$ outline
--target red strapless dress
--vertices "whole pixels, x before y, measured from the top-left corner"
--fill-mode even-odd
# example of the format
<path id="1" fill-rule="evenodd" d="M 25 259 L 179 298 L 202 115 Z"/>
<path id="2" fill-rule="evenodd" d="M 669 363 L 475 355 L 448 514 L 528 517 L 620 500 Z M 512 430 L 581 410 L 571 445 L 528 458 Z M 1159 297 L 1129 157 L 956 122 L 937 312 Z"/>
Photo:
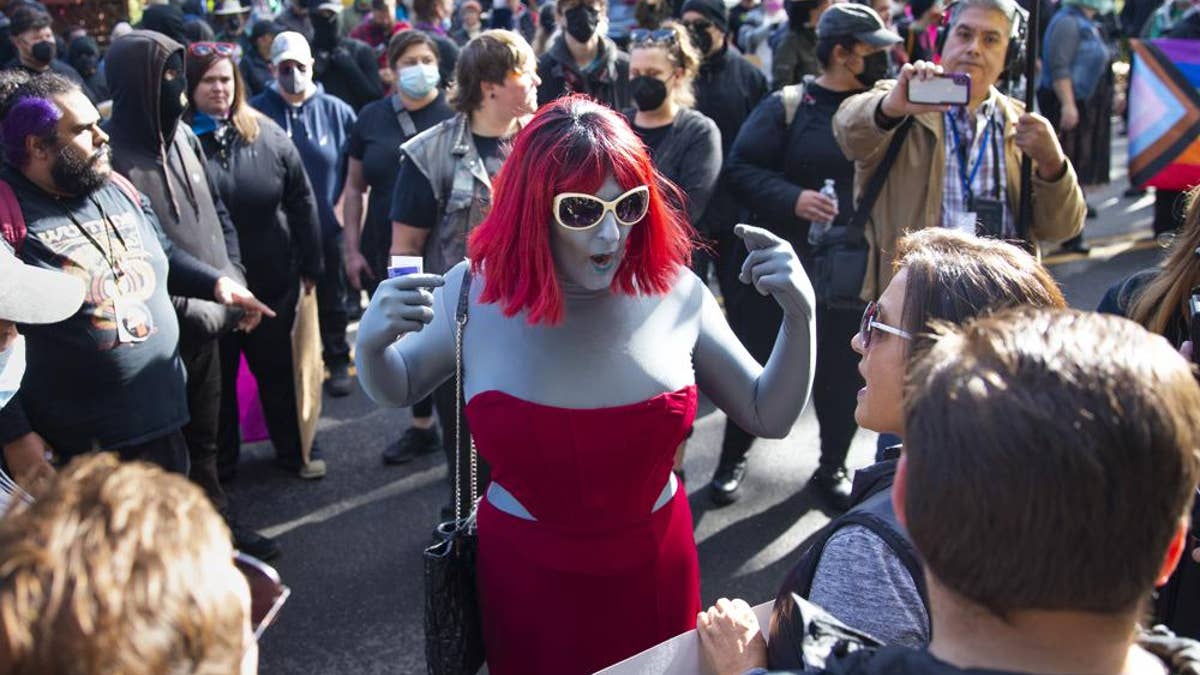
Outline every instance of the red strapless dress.
<path id="1" fill-rule="evenodd" d="M 491 465 L 492 479 L 504 487 L 538 520 L 530 521 L 504 513 L 482 499 L 478 515 L 478 580 L 489 671 L 494 675 L 590 674 L 693 627 L 700 607 L 698 560 L 689 505 L 683 486 L 667 504 L 650 513 L 668 479 L 676 449 L 695 418 L 697 390 L 692 386 L 635 404 L 601 409 L 568 409 L 532 403 L 498 391 L 485 391 L 473 397 L 465 410 L 479 452 Z"/>

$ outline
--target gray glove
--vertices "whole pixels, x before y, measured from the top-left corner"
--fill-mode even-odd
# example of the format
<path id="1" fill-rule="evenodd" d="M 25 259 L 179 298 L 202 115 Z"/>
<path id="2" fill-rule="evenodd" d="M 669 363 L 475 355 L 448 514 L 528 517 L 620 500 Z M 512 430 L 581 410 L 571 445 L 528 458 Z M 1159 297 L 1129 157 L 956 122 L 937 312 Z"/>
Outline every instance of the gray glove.
<path id="1" fill-rule="evenodd" d="M 773 296 L 789 319 L 812 319 L 815 303 L 815 291 L 792 246 L 786 241 L 764 229 L 743 224 L 737 224 L 733 232 L 744 241 L 750 253 L 743 264 L 738 279 L 743 283 L 752 284 L 760 294 Z"/>
<path id="2" fill-rule="evenodd" d="M 383 351 L 404 334 L 421 330 L 434 319 L 434 296 L 430 289 L 443 286 L 445 282 L 444 276 L 431 274 L 412 274 L 385 280 L 380 283 L 359 324 L 357 343 L 359 353 Z"/>

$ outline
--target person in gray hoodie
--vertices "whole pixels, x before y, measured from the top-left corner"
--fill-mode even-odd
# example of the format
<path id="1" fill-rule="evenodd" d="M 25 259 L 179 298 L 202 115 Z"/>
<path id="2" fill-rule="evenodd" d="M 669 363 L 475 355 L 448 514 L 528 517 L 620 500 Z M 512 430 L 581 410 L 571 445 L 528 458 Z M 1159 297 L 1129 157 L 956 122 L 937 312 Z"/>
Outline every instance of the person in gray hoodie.
<path id="1" fill-rule="evenodd" d="M 171 242 L 207 264 L 244 283 L 236 230 L 208 174 L 200 142 L 180 118 L 186 104 L 185 47 L 159 32 L 136 30 L 112 43 L 104 63 L 113 99 L 113 115 L 103 128 L 111 137 L 113 169 L 125 176 L 146 196 Z M 180 325 L 179 351 L 187 369 L 190 422 L 183 429 L 192 463 L 190 477 L 205 490 L 219 510 L 228 514 L 228 502 L 217 476 L 217 441 L 221 389 L 218 338 L 235 328 L 252 329 L 261 317 L 247 317 L 213 302 L 172 296 Z M 261 558 L 279 553 L 273 542 L 231 522 L 238 548 Z M 284 467 L 303 473 L 305 466 Z"/>

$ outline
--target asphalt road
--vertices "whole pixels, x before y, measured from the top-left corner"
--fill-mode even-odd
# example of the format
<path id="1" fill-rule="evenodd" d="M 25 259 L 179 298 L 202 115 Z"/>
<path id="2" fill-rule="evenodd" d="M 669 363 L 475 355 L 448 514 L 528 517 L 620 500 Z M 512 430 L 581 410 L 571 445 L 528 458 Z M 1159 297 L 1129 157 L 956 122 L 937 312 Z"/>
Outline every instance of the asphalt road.
<path id="1" fill-rule="evenodd" d="M 228 487 L 244 521 L 277 538 L 284 552 L 275 563 L 294 594 L 261 644 L 261 671 L 266 674 L 424 673 L 422 621 L 423 587 L 421 553 L 446 498 L 445 471 L 440 455 L 421 458 L 404 467 L 383 467 L 378 454 L 406 427 L 407 410 L 379 409 L 358 390 L 345 399 L 326 399 L 318 435 L 329 469 L 326 479 L 305 483 L 272 467 L 269 443 L 246 446 L 239 475 Z M 743 597 L 753 604 L 770 598 L 811 534 L 829 519 L 804 488 L 818 456 L 818 428 L 810 406 L 785 440 L 758 442 L 753 450 L 750 473 L 740 501 L 724 509 L 712 508 L 703 488 L 716 463 L 725 416 L 709 406 L 701 410 L 685 464 L 701 565 L 703 601 L 707 604 L 722 596 Z M 1113 184 L 1089 198 L 1100 210 L 1100 218 L 1088 222 L 1088 239 L 1096 245 L 1092 255 L 1047 258 L 1073 306 L 1092 310 L 1107 288 L 1129 274 L 1153 263 L 1160 252 L 1147 238 L 1153 198 L 1124 199 L 1123 148 L 1115 148 Z M 867 465 L 873 457 L 876 434 L 860 430 L 849 458 L 852 467 Z"/>

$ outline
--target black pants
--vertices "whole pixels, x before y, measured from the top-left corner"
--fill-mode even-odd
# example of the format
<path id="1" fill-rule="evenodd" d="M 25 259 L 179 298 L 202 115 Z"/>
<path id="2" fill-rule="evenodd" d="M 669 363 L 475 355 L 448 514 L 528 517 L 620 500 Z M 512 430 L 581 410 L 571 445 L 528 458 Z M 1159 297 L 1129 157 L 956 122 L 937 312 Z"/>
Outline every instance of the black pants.
<path id="1" fill-rule="evenodd" d="M 457 455 L 460 469 L 464 477 L 461 503 L 465 513 L 470 507 L 469 482 L 465 479 L 469 476 L 470 466 L 470 432 L 466 424 L 465 413 L 462 419 L 463 425 L 460 442 L 456 448 L 456 381 L 452 378 L 434 391 L 433 398 L 443 432 L 443 448 L 446 456 L 448 471 L 448 481 L 450 492 L 450 502 L 453 503 L 455 484 L 455 460 Z M 490 481 L 490 469 L 482 458 L 478 458 L 477 471 L 477 494 L 481 495 Z"/>
<path id="2" fill-rule="evenodd" d="M 229 503 L 219 481 L 217 467 L 217 442 L 221 396 L 221 385 L 218 338 L 191 338 L 185 337 L 180 340 L 179 350 L 188 375 L 187 388 L 190 421 L 182 430 L 190 460 L 189 478 L 204 490 L 218 511 L 225 512 Z"/>
<path id="3" fill-rule="evenodd" d="M 181 431 L 175 430 L 159 437 L 134 445 L 119 448 L 116 452 L 123 461 L 143 461 L 155 464 L 169 471 L 185 475 L 189 474 L 189 452 L 187 443 Z"/>
<path id="4" fill-rule="evenodd" d="M 220 408 L 220 444 L 219 461 L 221 473 L 227 473 L 236 468 L 240 452 L 240 429 L 238 399 L 236 385 L 240 356 L 244 353 L 257 382 L 266 425 L 277 456 L 286 463 L 298 465 L 302 462 L 290 332 L 294 322 L 299 282 L 298 278 L 290 295 L 271 305 L 278 315 L 274 318 L 265 318 L 254 331 L 249 333 L 233 332 L 221 339 L 221 371 L 222 393 Z"/>
<path id="5" fill-rule="evenodd" d="M 323 359 L 327 367 L 343 366 L 349 364 L 350 350 L 346 337 L 348 318 L 346 309 L 347 285 L 342 254 L 342 238 L 340 232 L 336 235 L 323 237 L 324 272 L 317 282 L 317 297 L 321 338 L 323 347 Z"/>
<path id="6" fill-rule="evenodd" d="M 832 308 L 822 304 L 817 305 L 817 360 L 814 378 L 813 401 L 819 425 L 821 445 L 820 466 L 827 470 L 833 470 L 844 466 L 857 426 L 854 417 L 857 400 L 857 392 L 864 384 L 857 368 L 860 357 L 849 345 L 858 328 L 862 313 L 862 308 Z"/>

